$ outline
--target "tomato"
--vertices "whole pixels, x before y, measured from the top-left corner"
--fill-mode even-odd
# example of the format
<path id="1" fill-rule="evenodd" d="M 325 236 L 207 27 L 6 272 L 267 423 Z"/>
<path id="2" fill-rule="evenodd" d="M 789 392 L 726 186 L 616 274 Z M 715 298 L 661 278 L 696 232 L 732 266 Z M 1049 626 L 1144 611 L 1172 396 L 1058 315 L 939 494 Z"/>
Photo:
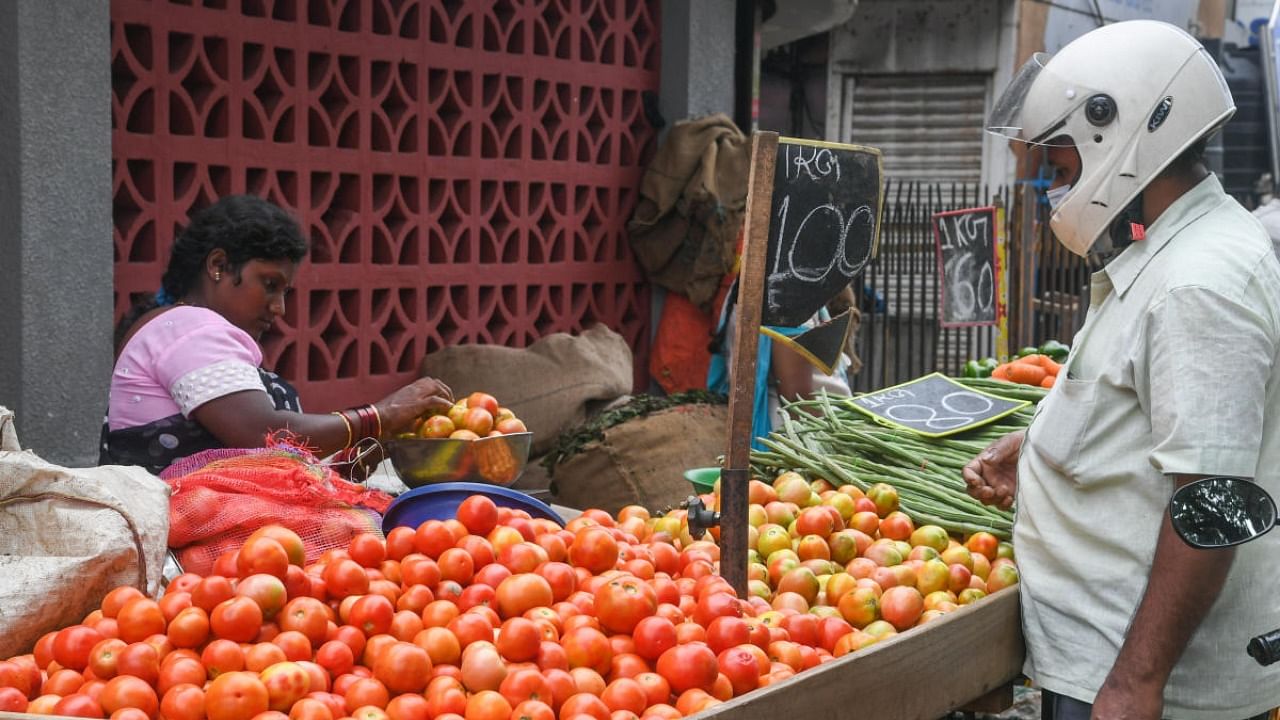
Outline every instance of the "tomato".
<path id="1" fill-rule="evenodd" d="M 315 646 L 325 641 L 328 627 L 328 614 L 326 606 L 317 599 L 309 597 L 300 597 L 289 600 L 276 618 L 282 632 L 295 631 L 302 633 Z"/>
<path id="2" fill-rule="evenodd" d="M 167 591 L 158 601 L 162 612 L 166 622 L 171 622 L 180 611 L 193 605 L 190 592 L 177 592 Z"/>
<path id="3" fill-rule="evenodd" d="M 537 700 L 526 700 L 514 706 L 511 716 L 511 720 L 555 720 L 555 713 L 550 704 Z"/>
<path id="4" fill-rule="evenodd" d="M 132 586 L 119 586 L 108 592 L 101 602 L 101 610 L 104 617 L 109 618 L 116 618 L 125 604 L 131 600 L 146 597 L 144 593 Z"/>
<path id="5" fill-rule="evenodd" d="M 429 720 L 430 717 L 426 699 L 420 694 L 404 694 L 391 699 L 385 710 L 388 720 Z"/>
<path id="6" fill-rule="evenodd" d="M 428 589 L 437 585 L 442 580 L 438 565 L 434 560 L 421 555 L 417 555 L 411 560 L 407 558 L 401 565 L 402 584 L 407 592 L 413 585 L 425 585 Z"/>
<path id="7" fill-rule="evenodd" d="M 493 626 L 486 617 L 477 613 L 463 613 L 450 621 L 446 627 L 451 632 L 457 637 L 460 645 L 463 649 L 475 642 L 482 641 L 493 641 Z"/>
<path id="8" fill-rule="evenodd" d="M 369 578 L 364 568 L 353 560 L 346 558 L 342 558 L 328 564 L 322 575 L 329 596 L 336 599 L 340 599 L 355 595 L 365 595 L 369 589 Z"/>
<path id="9" fill-rule="evenodd" d="M 494 587 L 481 583 L 476 583 L 465 588 L 457 599 L 457 604 L 460 609 L 465 611 L 478 606 L 489 606 L 495 602 L 496 594 Z"/>
<path id="10" fill-rule="evenodd" d="M 131 676 L 118 676 L 108 681 L 100 693 L 98 701 L 106 713 L 111 714 L 122 708 L 129 707 L 138 708 L 151 717 L 155 717 L 159 709 L 159 700 L 154 689 L 142 679 Z"/>
<path id="11" fill-rule="evenodd" d="M 509 568 L 497 562 L 492 562 L 481 567 L 474 575 L 472 581 L 473 585 L 478 584 L 484 585 L 494 589 L 505 579 L 513 574 Z"/>
<path id="12" fill-rule="evenodd" d="M 498 585 L 495 598 L 499 613 L 504 619 L 522 615 L 527 611 L 536 607 L 552 605 L 553 597 L 551 586 L 545 578 L 535 573 L 519 573 L 505 579 Z"/>
<path id="13" fill-rule="evenodd" d="M 690 643 L 669 648 L 659 658 L 656 665 L 656 671 L 666 679 L 675 693 L 682 693 L 690 689 L 710 690 L 719 672 L 716 656 L 707 646 L 697 643 Z"/>
<path id="14" fill-rule="evenodd" d="M 206 612 L 199 607 L 192 606 L 183 609 L 169 622 L 167 633 L 168 640 L 177 648 L 193 648 L 203 645 L 208 638 L 210 630 L 210 621 Z"/>
<path id="15" fill-rule="evenodd" d="M 424 649 L 427 653 L 433 666 L 443 664 L 456 665 L 461 657 L 461 646 L 456 636 L 446 628 L 438 627 L 429 627 L 418 633 L 413 639 L 413 643 Z"/>
<path id="16" fill-rule="evenodd" d="M 58 631 L 53 641 L 53 659 L 61 666 L 79 671 L 84 670 L 88 665 L 89 655 L 94 646 L 105 638 L 98 630 L 82 625 L 74 625 Z"/>
<path id="17" fill-rule="evenodd" d="M 291 708 L 289 714 L 290 720 L 336 720 L 328 705 L 321 701 L 310 697 L 305 697 L 294 704 Z M 412 720 L 407 716 L 402 716 L 397 720 Z"/>
<path id="18" fill-rule="evenodd" d="M 259 714 L 268 710 L 270 700 L 267 688 L 257 674 L 242 671 L 224 673 L 213 680 L 207 688 L 205 698 L 207 720 L 248 720 Z"/>
<path id="19" fill-rule="evenodd" d="M 365 568 L 377 568 L 387 556 L 387 551 L 383 538 L 377 534 L 368 532 L 358 534 L 351 538 L 348 547 L 348 552 L 351 558 Z"/>
<path id="20" fill-rule="evenodd" d="M 729 648 L 750 642 L 750 629 L 747 624 L 742 618 L 727 616 L 721 616 L 713 619 L 707 629 L 707 642 L 712 652 L 718 654 Z M 814 621 L 815 632 L 817 617 L 812 615 L 806 616 Z"/>
<path id="21" fill-rule="evenodd" d="M 432 560 L 436 559 L 446 550 L 455 547 L 457 539 L 443 522 L 436 520 L 429 520 L 419 525 L 415 533 L 414 542 L 415 549 Z"/>
<path id="22" fill-rule="evenodd" d="M 648 707 L 654 705 L 667 702 L 671 694 L 670 686 L 667 680 L 656 672 L 645 672 L 638 675 L 633 678 L 646 693 Z"/>
<path id="23" fill-rule="evenodd" d="M 268 574 L 283 580 L 286 576 L 290 560 L 288 552 L 280 542 L 273 538 L 261 535 L 246 540 L 236 555 L 236 569 L 239 577 L 243 578 L 256 574 Z"/>
<path id="24" fill-rule="evenodd" d="M 738 646 L 725 649 L 719 655 L 717 659 L 719 672 L 730 681 L 732 689 L 732 695 L 737 696 L 755 689 L 759 684 L 761 669 L 756 656 L 748 647 L 755 646 Z"/>
<path id="25" fill-rule="evenodd" d="M 515 706 L 525 701 L 535 700 L 550 704 L 554 702 L 554 695 L 550 684 L 539 670 L 528 668 L 522 668 L 509 673 L 502 681 L 498 689 L 511 705 Z"/>
<path id="26" fill-rule="evenodd" d="M 523 617 L 512 617 L 504 622 L 499 631 L 496 642 L 497 649 L 506 660 L 514 662 L 523 662 L 532 661 L 537 658 L 539 648 L 543 638 L 538 626 L 534 622 Z M 519 701 L 512 700 L 513 704 Z"/>
<path id="27" fill-rule="evenodd" d="M 325 705 L 330 711 L 332 718 L 340 718 L 346 715 L 345 698 L 332 692 L 313 692 L 308 694 L 307 698 L 315 700 Z"/>
<path id="28" fill-rule="evenodd" d="M 245 666 L 245 657 L 244 652 L 236 642 L 226 639 L 215 639 L 204 648 L 201 654 L 201 662 L 207 668 L 210 679 L 215 679 L 221 674 L 243 670 Z"/>
<path id="29" fill-rule="evenodd" d="M 610 580 L 599 587 L 594 594 L 594 605 L 596 614 L 604 628 L 616 633 L 630 633 L 641 620 L 650 616 L 656 611 L 657 603 L 656 594 L 653 588 L 638 578 L 623 575 Z"/>
<path id="30" fill-rule="evenodd" d="M 569 670 L 567 656 L 563 648 L 558 642 L 544 640 L 540 643 L 536 663 L 541 670 L 545 671 L 553 669 Z"/>
<path id="31" fill-rule="evenodd" d="M 601 527 L 589 526 L 577 532 L 568 550 L 569 563 L 587 570 L 594 574 L 599 574 L 614 568 L 618 560 L 619 550 L 617 542 L 607 530 Z"/>
<path id="32" fill-rule="evenodd" d="M 610 682 L 600 697 L 611 712 L 625 710 L 637 714 L 643 713 L 648 704 L 648 698 L 644 689 L 637 681 L 627 678 L 619 678 Z"/>
<path id="33" fill-rule="evenodd" d="M 250 598 L 261 608 L 264 618 L 270 620 L 284 607 L 286 601 L 287 593 L 285 582 L 280 578 L 270 574 L 258 573 L 244 578 L 239 581 L 235 588 L 236 595 Z"/>
<path id="34" fill-rule="evenodd" d="M 470 533 L 477 535 L 487 535 L 498 523 L 498 509 L 495 503 L 489 498 L 483 495 L 476 494 L 469 497 L 460 504 L 455 514 L 458 521 L 462 523 Z M 480 434 L 484 434 L 479 431 L 472 429 Z"/>
<path id="35" fill-rule="evenodd" d="M 446 677 L 434 678 L 428 685 L 428 689 L 424 694 L 427 700 L 428 711 L 432 718 L 437 718 L 447 713 L 460 714 L 466 711 L 467 696 L 463 686 L 455 679 Z"/>
<path id="36" fill-rule="evenodd" d="M 0 689 L 0 712 L 24 713 L 28 708 L 29 701 L 25 693 L 17 688 L 9 686 L 2 686 Z"/>
<path id="37" fill-rule="evenodd" d="M 92 718 L 105 718 L 105 712 L 99 703 L 87 695 L 80 693 L 76 693 L 62 697 L 53 707 L 53 715 Z"/>
<path id="38" fill-rule="evenodd" d="M 693 615 L 693 620 L 704 627 L 709 626 L 714 618 L 721 616 L 741 617 L 743 613 L 740 601 L 730 593 L 722 592 L 713 592 L 698 599 Z"/>
<path id="39" fill-rule="evenodd" d="M 507 666 L 491 642 L 476 642 L 465 648 L 462 657 L 460 679 L 468 691 L 477 692 L 483 690 L 497 690 L 508 673 Z"/>
<path id="40" fill-rule="evenodd" d="M 187 658 L 181 658 L 172 662 L 163 663 L 160 668 L 156 688 L 158 694 L 162 697 L 174 687 L 184 684 L 192 684 L 202 686 L 206 682 L 208 675 L 207 670 L 197 659 Z"/>
<path id="41" fill-rule="evenodd" d="M 898 630 L 902 631 L 914 626 L 923 612 L 923 598 L 917 589 L 913 587 L 898 586 L 886 589 L 880 598 L 879 603 L 881 616 Z"/>
<path id="42" fill-rule="evenodd" d="M 561 641 L 570 668 L 583 667 L 590 668 L 602 674 L 609 672 L 612 655 L 612 650 L 607 637 L 597 629 L 586 627 L 580 627 L 567 630 Z"/>
<path id="43" fill-rule="evenodd" d="M 294 703 L 303 698 L 311 689 L 311 680 L 307 671 L 298 663 L 285 661 L 273 664 L 262 670 L 258 677 L 267 692 L 269 709 L 282 712 L 290 709 Z"/>
<path id="44" fill-rule="evenodd" d="M 160 656 L 154 647 L 144 642 L 134 642 L 117 652 L 117 675 L 129 675 L 141 678 L 149 684 L 153 685 L 159 680 L 159 668 Z"/>
<path id="45" fill-rule="evenodd" d="M 270 666 L 289 661 L 282 648 L 270 642 L 256 642 L 245 651 L 245 670 L 256 673 L 260 673 Z"/>
<path id="46" fill-rule="evenodd" d="M 230 582 L 226 577 L 215 575 L 201 579 L 191 591 L 192 602 L 194 606 L 199 607 L 209 614 L 220 603 L 234 597 L 234 590 Z"/>
<path id="47" fill-rule="evenodd" d="M 566 699 L 560 709 L 560 716 L 564 718 L 571 718 L 579 715 L 583 715 L 600 720 L 609 720 L 610 710 L 601 698 L 590 693 L 579 692 Z"/>
<path id="48" fill-rule="evenodd" d="M 465 720 L 509 720 L 512 713 L 512 706 L 500 693 L 490 690 L 485 690 L 472 695 L 467 699 L 464 714 Z"/>
<path id="49" fill-rule="evenodd" d="M 357 708 L 369 705 L 380 708 L 384 708 L 390 700 L 390 695 L 385 685 L 380 681 L 374 678 L 358 678 L 346 690 L 344 697 L 348 714 Z"/>
<path id="50" fill-rule="evenodd" d="M 426 685 L 432 665 L 430 658 L 425 650 L 409 642 L 397 642 L 382 653 L 372 668 L 375 678 L 382 682 L 392 694 L 416 692 L 421 692 Z"/>
<path id="51" fill-rule="evenodd" d="M 305 544 L 299 535 L 293 531 L 280 525 L 268 525 L 260 528 L 252 533 L 246 540 L 246 544 L 251 540 L 255 540 L 259 538 L 270 538 L 276 541 L 285 550 L 288 561 L 291 565 L 301 566 L 305 565 Z"/>
<path id="52" fill-rule="evenodd" d="M 363 595 L 354 601 L 347 619 L 347 623 L 360 629 L 368 637 L 388 633 L 395 610 L 393 605 L 386 597 L 379 595 Z"/>
<path id="53" fill-rule="evenodd" d="M 470 583 L 474 574 L 475 562 L 471 554 L 461 548 L 455 547 L 444 551 L 438 559 L 437 563 L 441 572 L 442 580 L 456 582 L 464 586 Z"/>
<path id="54" fill-rule="evenodd" d="M 126 647 L 127 643 L 117 638 L 107 638 L 94 645 L 90 652 L 87 666 L 97 679 L 107 680 L 117 675 L 117 666 L 120 651 Z M 18 665 L 10 662 L 0 662 L 0 686 L 11 684 L 5 682 L 5 665 L 13 665 L 16 670 Z M 26 673 L 22 670 L 22 676 L 26 680 Z"/>
<path id="55" fill-rule="evenodd" d="M 239 642 L 250 642 L 256 639 L 263 623 L 262 609 L 252 600 L 246 597 L 235 597 L 218 604 L 210 615 L 210 626 L 215 636 Z"/>

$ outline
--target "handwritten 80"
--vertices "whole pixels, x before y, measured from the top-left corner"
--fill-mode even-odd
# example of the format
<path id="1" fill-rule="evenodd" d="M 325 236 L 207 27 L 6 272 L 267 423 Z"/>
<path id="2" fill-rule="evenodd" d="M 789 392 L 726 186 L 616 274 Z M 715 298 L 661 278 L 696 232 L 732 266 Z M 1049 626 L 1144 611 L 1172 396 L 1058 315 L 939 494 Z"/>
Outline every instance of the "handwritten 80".
<path id="1" fill-rule="evenodd" d="M 936 407 L 917 404 L 905 404 L 893 405 L 882 412 L 884 416 L 904 425 L 911 425 L 937 431 L 951 430 L 972 422 L 974 417 L 980 416 L 992 409 L 995 405 L 991 399 L 975 393 L 963 391 L 956 391 L 943 396 L 939 402 L 944 413 L 953 413 L 949 415 L 942 414 Z"/>

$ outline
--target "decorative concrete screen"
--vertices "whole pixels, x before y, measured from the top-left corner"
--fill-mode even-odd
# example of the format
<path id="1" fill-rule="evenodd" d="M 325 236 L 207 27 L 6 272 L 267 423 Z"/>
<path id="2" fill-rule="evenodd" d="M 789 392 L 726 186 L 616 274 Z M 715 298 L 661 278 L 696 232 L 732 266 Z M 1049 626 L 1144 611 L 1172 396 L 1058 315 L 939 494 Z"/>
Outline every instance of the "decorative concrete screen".
<path id="1" fill-rule="evenodd" d="M 656 134 L 644 118 L 641 93 L 658 89 L 658 0 L 189 0 L 185 2 L 111 0 L 116 317 L 135 299 L 156 290 L 174 236 L 190 212 L 228 193 L 252 193 L 269 198 L 295 214 L 313 244 L 283 320 L 265 340 L 266 363 L 296 383 L 309 410 L 321 410 L 366 401 L 410 378 L 423 354 L 453 343 L 525 345 L 547 334 L 603 322 L 627 337 L 636 353 L 637 380 L 646 364 L 650 298 L 627 245 L 625 229 Z"/>

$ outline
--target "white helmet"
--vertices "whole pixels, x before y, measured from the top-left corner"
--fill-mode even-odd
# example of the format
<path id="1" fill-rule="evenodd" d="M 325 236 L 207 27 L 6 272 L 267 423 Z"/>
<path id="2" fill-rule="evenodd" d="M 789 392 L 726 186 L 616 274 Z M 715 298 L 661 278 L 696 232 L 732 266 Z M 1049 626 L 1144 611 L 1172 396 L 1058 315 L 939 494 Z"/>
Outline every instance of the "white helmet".
<path id="1" fill-rule="evenodd" d="M 1157 21 L 1137 20 L 1105 25 L 1078 38 L 1051 57 L 1040 53 L 1025 64 L 993 109 L 987 129 L 1034 145 L 1068 135 L 1081 156 L 1081 174 L 1052 212 L 1051 227 L 1061 243 L 1077 255 L 1086 255 L 1117 217 L 1161 171 L 1192 145 L 1224 124 L 1235 112 L 1235 104 L 1218 66 L 1197 40 L 1176 26 Z"/>

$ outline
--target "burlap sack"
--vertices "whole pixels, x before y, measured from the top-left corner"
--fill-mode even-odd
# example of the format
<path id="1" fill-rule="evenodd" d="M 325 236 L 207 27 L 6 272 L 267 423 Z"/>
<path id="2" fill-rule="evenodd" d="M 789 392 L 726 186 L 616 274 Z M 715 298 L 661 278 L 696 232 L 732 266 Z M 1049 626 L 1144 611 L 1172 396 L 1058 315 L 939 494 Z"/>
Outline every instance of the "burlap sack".
<path id="1" fill-rule="evenodd" d="M 168 530 L 168 486 L 140 468 L 114 466 L 70 469 L 50 464 L 30 452 L 0 451 L 0 658 L 28 652 L 43 633 L 77 623 L 97 606 L 108 591 L 120 585 L 134 585 L 153 597 L 159 594 Z M 0 407 L 0 436 L 12 415 Z"/>
<path id="2" fill-rule="evenodd" d="M 655 512 L 676 506 L 695 491 L 683 475 L 684 470 L 717 465 L 717 457 L 724 453 L 727 434 L 727 405 L 690 404 L 678 406 L 626 421 L 605 431 L 603 440 L 591 443 L 582 451 L 556 466 L 552 475 L 551 489 L 556 503 L 578 508 L 602 508 L 613 514 L 626 505 L 637 504 Z"/>
<path id="3" fill-rule="evenodd" d="M 523 349 L 484 345 L 464 345 L 447 347 L 426 356 L 420 366 L 420 373 L 442 380 L 461 398 L 474 391 L 489 392 L 519 417 L 534 434 L 531 456 L 540 456 L 552 447 L 560 433 L 583 422 L 593 406 L 606 404 L 630 392 L 633 384 L 633 362 L 631 350 L 623 337 L 605 326 L 597 325 L 575 336 L 563 333 L 552 334 Z"/>

